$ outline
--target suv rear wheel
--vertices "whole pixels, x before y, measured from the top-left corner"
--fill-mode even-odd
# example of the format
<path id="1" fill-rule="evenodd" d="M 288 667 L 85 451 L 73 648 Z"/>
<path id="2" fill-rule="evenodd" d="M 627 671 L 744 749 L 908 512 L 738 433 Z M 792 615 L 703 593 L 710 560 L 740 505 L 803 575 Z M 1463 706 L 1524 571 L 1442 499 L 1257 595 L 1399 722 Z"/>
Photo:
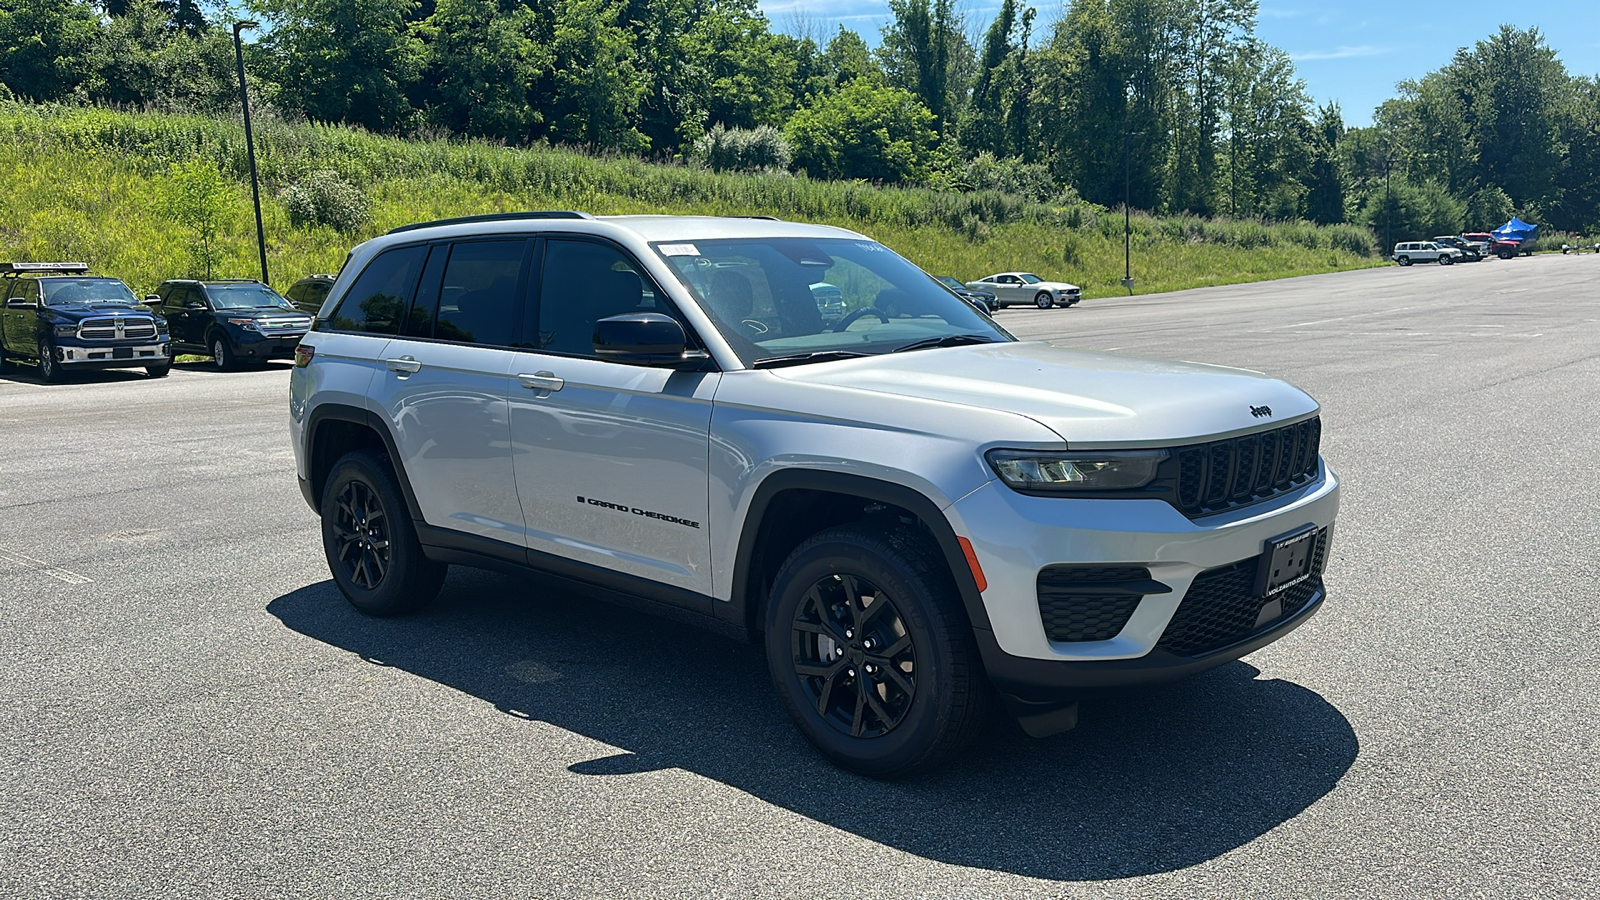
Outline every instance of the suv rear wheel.
<path id="1" fill-rule="evenodd" d="M 1405 255 L 1397 256 L 1397 261 L 1400 266 L 1407 266 L 1411 265 L 1411 260 L 1409 256 Z"/>
<path id="2" fill-rule="evenodd" d="M 987 715 L 989 695 L 968 624 L 943 559 L 924 535 L 908 527 L 853 524 L 825 530 L 804 541 L 789 557 L 778 574 L 768 608 L 765 641 L 769 670 L 779 695 L 801 732 L 818 750 L 841 767 L 870 777 L 893 778 L 932 768 L 971 741 Z"/>
<path id="3" fill-rule="evenodd" d="M 324 488 L 320 511 L 325 554 L 336 584 L 352 605 L 368 615 L 387 616 L 408 612 L 436 597 L 449 567 L 424 556 L 398 483 L 386 463 L 367 451 L 351 451 L 335 463 Z"/>

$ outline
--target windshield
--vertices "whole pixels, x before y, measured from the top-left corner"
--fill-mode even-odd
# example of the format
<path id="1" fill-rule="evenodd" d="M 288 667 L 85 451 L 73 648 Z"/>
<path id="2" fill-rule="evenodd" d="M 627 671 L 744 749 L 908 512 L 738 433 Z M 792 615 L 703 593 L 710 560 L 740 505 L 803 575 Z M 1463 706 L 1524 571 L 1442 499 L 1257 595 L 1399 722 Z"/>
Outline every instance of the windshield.
<path id="1" fill-rule="evenodd" d="M 40 280 L 44 304 L 48 306 L 61 306 L 92 303 L 113 303 L 131 305 L 138 305 L 138 301 L 129 288 L 119 280 L 107 278 L 53 278 Z"/>
<path id="2" fill-rule="evenodd" d="M 269 287 L 258 283 L 241 283 L 237 284 L 212 284 L 205 287 L 215 309 L 242 309 L 261 308 L 296 309 L 293 304 Z"/>
<path id="3" fill-rule="evenodd" d="M 1043 280 L 1035 275 L 1028 273 L 1021 273 L 1020 277 L 1025 284 L 1035 284 L 1039 283 Z"/>
<path id="4" fill-rule="evenodd" d="M 875 241 L 844 239 L 754 238 L 654 244 L 656 251 L 715 322 L 744 363 L 752 366 L 781 359 L 803 361 L 810 354 L 820 354 L 817 358 L 884 353 L 903 348 L 939 345 L 942 339 L 963 343 L 1015 340 L 1007 332 L 935 282 L 928 274 Z"/>

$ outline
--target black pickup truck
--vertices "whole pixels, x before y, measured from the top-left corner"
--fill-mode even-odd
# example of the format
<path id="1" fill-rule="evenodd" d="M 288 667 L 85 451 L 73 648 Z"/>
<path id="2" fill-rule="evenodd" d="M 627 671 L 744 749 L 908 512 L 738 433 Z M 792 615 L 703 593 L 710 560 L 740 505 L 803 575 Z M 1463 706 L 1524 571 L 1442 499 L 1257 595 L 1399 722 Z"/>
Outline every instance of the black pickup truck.
<path id="1" fill-rule="evenodd" d="M 86 263 L 2 262 L 0 268 L 0 372 L 16 364 L 36 366 L 43 381 L 59 382 L 73 371 L 112 368 L 144 368 L 151 377 L 167 376 L 172 362 L 167 323 L 160 315 L 143 305 L 126 284 L 117 279 L 90 275 Z"/>

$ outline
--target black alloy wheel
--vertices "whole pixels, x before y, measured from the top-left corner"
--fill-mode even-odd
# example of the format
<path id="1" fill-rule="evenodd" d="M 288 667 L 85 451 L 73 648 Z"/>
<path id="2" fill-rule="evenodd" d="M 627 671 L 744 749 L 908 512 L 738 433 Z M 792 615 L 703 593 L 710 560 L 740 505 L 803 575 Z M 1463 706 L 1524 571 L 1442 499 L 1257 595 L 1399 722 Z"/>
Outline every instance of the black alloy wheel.
<path id="1" fill-rule="evenodd" d="M 64 380 L 65 376 L 62 365 L 54 356 L 55 348 L 48 342 L 41 340 L 38 345 L 39 363 L 39 371 L 41 379 L 48 383 L 59 383 Z"/>
<path id="2" fill-rule="evenodd" d="M 926 532 L 895 522 L 880 524 L 861 522 L 829 528 L 808 538 L 793 551 L 778 572 L 766 610 L 765 644 L 769 671 L 777 693 L 799 730 L 820 752 L 842 768 L 875 778 L 897 778 L 934 768 L 975 739 L 989 715 L 992 692 L 984 678 L 972 632 L 948 563 Z"/>
<path id="3" fill-rule="evenodd" d="M 1034 297 L 1036 306 L 1041 309 L 1046 309 L 1051 308 L 1054 304 L 1054 299 L 1049 292 L 1041 291 Z"/>
<path id="4" fill-rule="evenodd" d="M 385 616 L 407 612 L 436 597 L 448 570 L 445 564 L 425 558 L 402 493 L 386 461 L 366 451 L 352 451 L 340 459 L 328 476 L 320 509 L 325 555 L 336 584 L 353 606 L 370 615 Z"/>
<path id="5" fill-rule="evenodd" d="M 804 594 L 791 623 L 791 662 L 807 699 L 824 721 L 843 734 L 858 738 L 874 738 L 893 730 L 904 719 L 916 694 L 915 646 L 891 597 L 859 576 L 834 574 L 817 581 Z"/>
<path id="6" fill-rule="evenodd" d="M 337 543 L 337 562 L 346 578 L 356 587 L 372 590 L 379 587 L 389 572 L 391 560 L 387 515 L 370 485 L 360 481 L 352 480 L 344 484 L 334 501 L 335 507 L 334 529 Z"/>

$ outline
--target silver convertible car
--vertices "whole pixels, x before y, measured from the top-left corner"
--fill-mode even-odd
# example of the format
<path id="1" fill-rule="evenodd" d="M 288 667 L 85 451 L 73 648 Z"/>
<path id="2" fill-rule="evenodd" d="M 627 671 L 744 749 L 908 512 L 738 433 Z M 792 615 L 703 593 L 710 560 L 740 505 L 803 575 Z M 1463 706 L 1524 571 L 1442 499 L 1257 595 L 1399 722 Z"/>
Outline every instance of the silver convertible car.
<path id="1" fill-rule="evenodd" d="M 1045 310 L 1054 306 L 1069 307 L 1078 303 L 1081 298 L 1080 286 L 1062 282 L 1045 281 L 1035 274 L 1024 272 L 1009 272 L 996 274 L 966 284 L 969 289 L 986 291 L 994 295 L 997 307 L 1031 304 Z"/>

